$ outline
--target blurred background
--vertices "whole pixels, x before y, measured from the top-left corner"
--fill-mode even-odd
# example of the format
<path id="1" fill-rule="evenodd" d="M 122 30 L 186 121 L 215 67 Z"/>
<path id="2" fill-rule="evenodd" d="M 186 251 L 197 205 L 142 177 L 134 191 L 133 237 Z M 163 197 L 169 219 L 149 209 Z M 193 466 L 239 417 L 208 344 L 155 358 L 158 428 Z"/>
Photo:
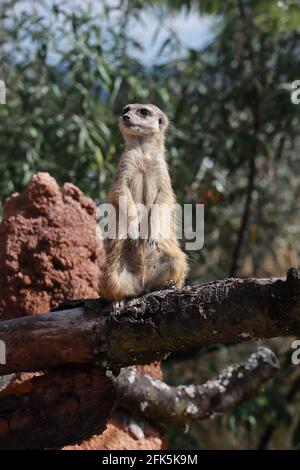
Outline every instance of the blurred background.
<path id="1" fill-rule="evenodd" d="M 191 267 L 190 284 L 230 276 L 284 276 L 289 266 L 297 266 L 300 252 L 300 141 L 299 137 L 300 105 L 292 104 L 290 83 L 300 79 L 300 0 L 153 0 L 61 1 L 44 0 L 12 1 L 0 0 L 0 79 L 5 81 L 7 92 L 5 105 L 0 106 L 0 214 L 5 199 L 12 193 L 23 189 L 37 171 L 47 171 L 61 183 L 71 181 L 98 202 L 103 201 L 115 170 L 122 144 L 116 121 L 122 107 L 129 102 L 153 102 L 166 111 L 172 123 L 167 139 L 168 157 L 174 188 L 180 202 L 205 204 L 205 244 L 201 252 L 188 252 Z M 282 364 L 281 372 L 265 392 L 224 416 L 216 416 L 213 420 L 194 423 L 188 430 L 168 426 L 169 447 L 183 449 L 300 448 L 300 368 L 291 364 L 291 339 L 264 341 L 278 353 Z M 165 378 L 170 384 L 199 383 L 209 378 L 228 364 L 244 359 L 256 345 L 252 343 L 228 347 L 221 344 L 197 353 L 173 356 L 164 363 Z"/>

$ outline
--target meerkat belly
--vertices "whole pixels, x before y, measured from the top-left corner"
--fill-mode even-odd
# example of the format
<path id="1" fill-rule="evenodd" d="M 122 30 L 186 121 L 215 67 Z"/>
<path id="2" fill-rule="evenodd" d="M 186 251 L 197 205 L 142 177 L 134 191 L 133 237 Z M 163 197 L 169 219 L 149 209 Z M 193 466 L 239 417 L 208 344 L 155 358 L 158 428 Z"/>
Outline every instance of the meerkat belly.
<path id="1" fill-rule="evenodd" d="M 132 176 L 129 186 L 131 192 L 132 198 L 135 204 L 143 204 L 144 184 L 144 175 L 143 171 L 139 170 L 136 170 Z"/>
<path id="2" fill-rule="evenodd" d="M 157 185 L 158 181 L 151 173 L 144 170 L 137 170 L 134 174 L 131 180 L 130 184 L 130 188 L 133 200 L 137 204 L 141 204 L 145 205 L 148 209 L 152 206 L 156 198 L 157 194 Z"/>

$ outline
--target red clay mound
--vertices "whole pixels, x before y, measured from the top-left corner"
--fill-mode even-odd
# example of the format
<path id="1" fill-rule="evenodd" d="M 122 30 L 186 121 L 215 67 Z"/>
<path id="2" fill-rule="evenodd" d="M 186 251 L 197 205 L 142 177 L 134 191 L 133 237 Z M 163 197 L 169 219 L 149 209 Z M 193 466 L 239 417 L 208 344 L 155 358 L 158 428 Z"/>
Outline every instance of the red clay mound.
<path id="1" fill-rule="evenodd" d="M 37 173 L 22 194 L 15 193 L 5 203 L 3 220 L 0 224 L 0 316 L 1 320 L 39 312 L 44 312 L 68 299 L 99 297 L 99 282 L 104 258 L 102 244 L 96 233 L 96 207 L 92 200 L 85 196 L 74 184 L 66 183 L 61 190 L 53 177 L 46 173 Z"/>

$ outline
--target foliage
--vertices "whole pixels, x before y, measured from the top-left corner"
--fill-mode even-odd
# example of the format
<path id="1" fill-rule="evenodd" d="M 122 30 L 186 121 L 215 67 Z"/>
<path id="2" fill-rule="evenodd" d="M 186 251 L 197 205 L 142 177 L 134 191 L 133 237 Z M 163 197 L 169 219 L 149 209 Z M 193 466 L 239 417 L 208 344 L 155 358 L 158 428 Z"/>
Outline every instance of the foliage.
<path id="1" fill-rule="evenodd" d="M 134 99 L 137 95 L 141 99 L 147 99 L 149 79 L 145 70 L 125 53 L 122 29 L 103 28 L 109 12 L 104 9 L 98 15 L 81 6 L 75 13 L 61 3 L 54 3 L 50 10 L 27 11 L 15 12 L 11 1 L 2 10 L 1 18 L 3 25 L 0 46 L 3 57 L 3 73 L 7 87 L 7 105 L 0 108 L 2 126 L 0 136 L 1 174 L 0 193 L 2 202 L 12 191 L 21 189 L 37 170 L 50 171 L 61 182 L 68 180 L 77 184 L 91 196 L 103 198 L 115 166 L 120 143 L 116 126 L 116 115 L 124 101 Z"/>

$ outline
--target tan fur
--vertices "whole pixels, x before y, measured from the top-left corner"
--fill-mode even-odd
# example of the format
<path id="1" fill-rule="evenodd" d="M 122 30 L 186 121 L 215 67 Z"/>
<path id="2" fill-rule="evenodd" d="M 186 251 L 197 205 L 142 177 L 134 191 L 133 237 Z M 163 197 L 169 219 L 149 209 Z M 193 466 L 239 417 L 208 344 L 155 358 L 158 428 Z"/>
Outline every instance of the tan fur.
<path id="1" fill-rule="evenodd" d="M 135 296 L 147 291 L 162 288 L 169 282 L 173 280 L 177 287 L 182 287 L 188 271 L 187 258 L 180 248 L 173 229 L 170 228 L 170 234 L 166 240 L 161 235 L 163 220 L 156 224 L 151 226 L 151 210 L 154 204 L 166 204 L 170 209 L 175 202 L 175 198 L 172 188 L 165 156 L 164 142 L 165 132 L 168 126 L 168 120 L 166 116 L 160 109 L 153 105 L 132 104 L 125 107 L 125 111 L 119 120 L 119 127 L 125 141 L 125 150 L 121 156 L 117 171 L 107 201 L 115 206 L 118 220 L 120 214 L 119 197 L 126 198 L 128 206 L 128 223 L 131 238 L 121 239 L 105 239 L 105 245 L 107 258 L 102 287 L 102 296 L 109 300 L 120 300 L 128 296 Z M 139 230 L 137 204 L 145 204 L 150 213 L 149 222 L 150 229 L 146 240 L 139 238 Z M 142 113 L 143 108 L 147 110 L 150 114 L 145 117 Z M 156 240 L 154 244 L 149 243 L 149 239 Z"/>

